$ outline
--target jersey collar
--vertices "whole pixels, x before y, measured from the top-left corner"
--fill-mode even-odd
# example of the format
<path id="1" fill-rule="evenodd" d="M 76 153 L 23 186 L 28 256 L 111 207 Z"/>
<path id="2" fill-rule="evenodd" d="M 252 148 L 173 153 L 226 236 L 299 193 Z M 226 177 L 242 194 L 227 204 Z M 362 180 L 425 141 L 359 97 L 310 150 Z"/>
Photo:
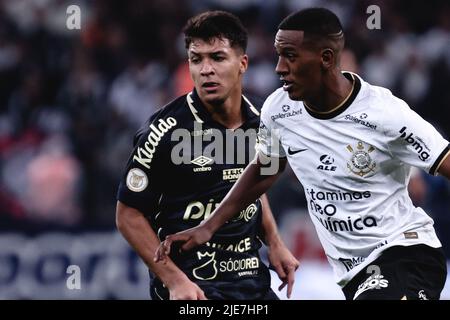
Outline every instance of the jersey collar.
<path id="1" fill-rule="evenodd" d="M 309 107 L 303 102 L 305 109 L 312 117 L 320 119 L 331 119 L 335 117 L 345 111 L 353 102 L 360 91 L 361 87 L 361 82 L 358 76 L 356 76 L 352 73 L 346 72 L 342 72 L 345 77 L 353 82 L 353 86 L 352 91 L 343 104 L 330 111 L 324 112 L 319 112 L 314 110 Z"/>
<path id="2" fill-rule="evenodd" d="M 221 125 L 213 120 L 210 114 L 200 99 L 197 92 L 194 87 L 192 92 L 188 93 L 186 97 L 187 104 L 194 119 L 194 121 L 201 123 L 209 123 L 213 122 L 217 125 Z M 245 126 L 251 122 L 255 121 L 259 121 L 259 117 L 260 113 L 255 107 L 248 99 L 248 98 L 242 95 L 241 104 L 245 117 L 245 121 L 243 126 Z"/>

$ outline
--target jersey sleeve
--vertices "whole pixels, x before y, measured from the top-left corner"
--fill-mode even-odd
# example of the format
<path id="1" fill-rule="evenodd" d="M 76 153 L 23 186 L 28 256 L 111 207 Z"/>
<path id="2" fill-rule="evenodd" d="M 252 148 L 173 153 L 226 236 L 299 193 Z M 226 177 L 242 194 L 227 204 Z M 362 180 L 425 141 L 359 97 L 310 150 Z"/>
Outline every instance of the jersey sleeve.
<path id="1" fill-rule="evenodd" d="M 279 129 L 275 128 L 269 114 L 270 105 L 272 100 L 270 96 L 264 104 L 261 111 L 260 122 L 257 138 L 257 142 L 255 147 L 257 152 L 260 152 L 265 155 L 269 157 L 286 157 L 285 152 L 281 144 L 279 132 Z"/>
<path id="2" fill-rule="evenodd" d="M 162 194 L 162 190 L 163 180 L 160 173 L 164 171 L 162 158 L 165 148 L 164 141 L 161 136 L 161 132 L 157 130 L 155 126 L 157 117 L 152 117 L 148 122 L 147 129 L 141 130 L 137 133 L 134 139 L 134 149 L 127 163 L 125 171 L 120 182 L 117 194 L 117 200 L 125 204 L 138 210 L 148 217 L 152 217 L 158 213 L 159 201 Z"/>
<path id="3" fill-rule="evenodd" d="M 434 175 L 436 174 L 440 164 L 449 151 L 449 142 L 428 122 L 411 109 L 403 100 L 393 97 L 394 102 L 386 116 L 385 127 L 386 133 L 389 138 L 389 148 L 393 155 L 403 162 L 409 165 L 420 168 Z"/>

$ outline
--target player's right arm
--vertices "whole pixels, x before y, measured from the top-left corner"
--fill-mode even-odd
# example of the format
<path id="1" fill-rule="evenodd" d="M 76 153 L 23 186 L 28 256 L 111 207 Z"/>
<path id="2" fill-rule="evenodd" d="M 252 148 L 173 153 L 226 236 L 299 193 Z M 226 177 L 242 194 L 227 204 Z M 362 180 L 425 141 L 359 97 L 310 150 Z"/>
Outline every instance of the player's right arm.
<path id="1" fill-rule="evenodd" d="M 162 281 L 169 291 L 171 300 L 193 300 L 206 299 L 202 290 L 186 276 L 186 274 L 182 271 L 168 258 L 165 265 L 154 263 L 154 253 L 160 244 L 159 240 L 148 221 L 140 211 L 134 208 L 128 206 L 118 201 L 116 209 L 116 224 L 119 231 L 146 264 L 151 271 Z"/>

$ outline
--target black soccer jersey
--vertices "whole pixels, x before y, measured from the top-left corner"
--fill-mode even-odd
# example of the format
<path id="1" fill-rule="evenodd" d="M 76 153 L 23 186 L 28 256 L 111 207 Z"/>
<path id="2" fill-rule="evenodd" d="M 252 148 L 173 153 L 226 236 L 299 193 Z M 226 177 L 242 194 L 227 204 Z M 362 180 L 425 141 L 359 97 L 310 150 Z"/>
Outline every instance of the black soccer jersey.
<path id="1" fill-rule="evenodd" d="M 195 91 L 178 98 L 161 109 L 148 120 L 144 128 L 136 134 L 134 150 L 128 162 L 126 170 L 118 190 L 118 200 L 131 207 L 138 209 L 147 217 L 160 240 L 165 239 L 166 235 L 178 232 L 195 226 L 208 217 L 228 192 L 249 162 L 253 159 L 255 152 L 254 147 L 259 120 L 260 105 L 255 106 L 243 96 L 242 103 L 245 122 L 239 129 L 233 130 L 227 129 L 213 120 Z M 267 268 L 261 261 L 258 253 L 261 243 L 258 236 L 261 229 L 261 206 L 259 200 L 237 214 L 234 219 L 219 229 L 209 242 L 188 252 L 181 253 L 177 250 L 172 250 L 171 257 L 178 267 L 202 288 L 208 298 L 241 299 L 257 299 L 262 297 L 270 287 L 270 275 Z M 151 284 L 152 298 L 168 298 L 168 292 L 156 277 Z"/>

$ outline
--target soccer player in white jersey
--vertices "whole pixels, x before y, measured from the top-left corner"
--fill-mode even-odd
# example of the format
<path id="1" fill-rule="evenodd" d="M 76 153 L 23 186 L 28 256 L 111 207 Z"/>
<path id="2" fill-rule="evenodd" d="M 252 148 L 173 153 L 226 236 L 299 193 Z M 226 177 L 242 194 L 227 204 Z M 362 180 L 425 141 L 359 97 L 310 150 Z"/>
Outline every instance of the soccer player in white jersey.
<path id="1" fill-rule="evenodd" d="M 288 161 L 305 190 L 310 215 L 337 280 L 347 299 L 439 299 L 446 277 L 446 261 L 433 226 L 433 220 L 420 208 L 414 207 L 408 194 L 407 187 L 412 167 L 418 167 L 434 175 L 439 173 L 450 179 L 450 158 L 449 143 L 427 122 L 387 89 L 371 85 L 357 75 L 340 71 L 340 57 L 344 44 L 344 35 L 339 19 L 327 9 L 311 8 L 294 13 L 282 21 L 275 39 L 275 47 L 279 57 L 276 69 L 284 85 L 267 98 L 262 110 L 257 157 L 246 169 L 241 177 L 212 215 L 199 226 L 168 237 L 157 252 L 158 259 L 164 259 L 173 241 L 185 242 L 181 248 L 187 250 L 208 240 L 217 229 L 271 186 Z M 279 164 L 278 172 L 271 174 L 269 169 Z"/>

